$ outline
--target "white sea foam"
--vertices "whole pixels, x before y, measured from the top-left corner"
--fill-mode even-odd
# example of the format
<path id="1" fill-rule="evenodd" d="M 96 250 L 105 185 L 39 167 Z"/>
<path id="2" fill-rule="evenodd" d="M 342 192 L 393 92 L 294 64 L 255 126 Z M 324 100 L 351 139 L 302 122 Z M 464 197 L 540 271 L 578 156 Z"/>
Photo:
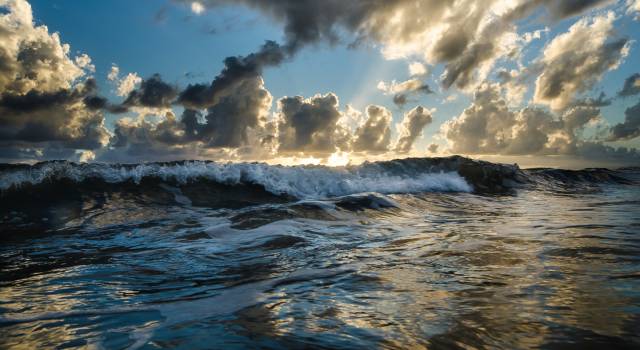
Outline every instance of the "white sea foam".
<path id="1" fill-rule="evenodd" d="M 365 192 L 392 193 L 407 193 L 441 191 L 470 192 L 473 188 L 456 172 L 429 172 L 423 173 L 415 172 L 404 174 L 386 172 L 383 168 L 362 167 L 336 168 L 317 166 L 275 166 L 257 163 L 233 163 L 189 162 L 178 164 L 143 164 L 132 166 L 101 164 L 93 164 L 79 165 L 70 163 L 58 162 L 44 164 L 29 168 L 5 171 L 0 174 L 0 190 L 6 190 L 13 187 L 38 184 L 44 181 L 66 179 L 78 182 L 88 179 L 99 178 L 109 183 L 117 183 L 129 181 L 139 183 L 146 177 L 154 177 L 183 184 L 200 179 L 205 179 L 229 185 L 245 183 L 262 185 L 268 191 L 275 194 L 286 194 L 302 199 L 324 198 Z"/>

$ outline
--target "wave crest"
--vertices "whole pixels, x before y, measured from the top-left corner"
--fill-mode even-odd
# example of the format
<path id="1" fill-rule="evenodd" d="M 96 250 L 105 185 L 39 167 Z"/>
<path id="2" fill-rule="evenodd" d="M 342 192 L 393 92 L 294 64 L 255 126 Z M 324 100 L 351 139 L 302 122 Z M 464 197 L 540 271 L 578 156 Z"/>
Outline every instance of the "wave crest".
<path id="1" fill-rule="evenodd" d="M 67 162 L 47 162 L 29 166 L 15 166 L 0 172 L 0 190 L 9 191 L 21 188 L 47 185 L 54 186 L 58 183 L 65 182 L 81 183 L 89 181 L 96 181 L 111 184 L 133 183 L 140 184 L 145 181 L 154 180 L 176 185 L 184 185 L 205 180 L 222 185 L 259 185 L 272 194 L 289 196 L 301 199 L 314 199 L 341 196 L 365 192 L 392 193 L 406 193 L 440 191 L 470 192 L 474 189 L 455 171 L 442 169 L 430 171 L 427 169 L 402 172 L 373 163 L 360 166 L 335 168 L 320 166 L 277 166 L 260 163 L 221 163 L 198 161 L 189 161 L 177 163 L 156 163 L 133 165 L 105 164 L 98 163 L 88 164 L 79 164 Z"/>

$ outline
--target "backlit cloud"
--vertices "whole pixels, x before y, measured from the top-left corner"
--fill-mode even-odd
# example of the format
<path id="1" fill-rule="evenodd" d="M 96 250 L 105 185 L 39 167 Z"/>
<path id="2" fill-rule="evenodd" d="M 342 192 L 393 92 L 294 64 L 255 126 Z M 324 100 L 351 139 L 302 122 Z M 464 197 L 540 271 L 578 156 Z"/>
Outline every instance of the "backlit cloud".
<path id="1" fill-rule="evenodd" d="M 411 151 L 414 143 L 422 134 L 424 128 L 433 121 L 432 112 L 421 106 L 418 106 L 406 113 L 402 121 L 398 126 L 399 132 L 399 138 L 396 143 L 394 148 L 396 152 L 405 153 Z"/>
<path id="2" fill-rule="evenodd" d="M 539 62 L 541 73 L 537 78 L 534 98 L 534 102 L 548 105 L 554 109 L 562 109 L 569 105 L 577 94 L 586 91 L 599 81 L 604 73 L 618 67 L 623 58 L 627 56 L 629 49 L 629 42 L 627 38 L 614 38 L 614 23 L 616 19 L 614 13 L 610 12 L 592 19 L 585 18 L 572 25 L 568 32 L 554 38 L 546 47 Z"/>
<path id="3" fill-rule="evenodd" d="M 189 16 L 185 23 L 210 21 L 231 6 L 242 16 L 259 14 L 282 34 L 268 39 L 254 51 L 235 52 L 237 42 L 227 42 L 216 60 L 223 61 L 219 72 L 199 83 L 193 75 L 184 83 L 184 71 L 208 72 L 207 66 L 153 71 L 134 65 L 154 55 L 139 59 L 99 57 L 75 51 L 44 25 L 36 25 L 28 0 L 0 0 L 0 159 L 27 160 L 56 158 L 119 161 L 168 160 L 188 158 L 233 160 L 326 159 L 348 163 L 349 155 L 384 159 L 398 156 L 455 153 L 487 155 L 606 157 L 627 157 L 633 161 L 639 156 L 633 147 L 640 132 L 639 104 L 634 100 L 640 92 L 639 74 L 628 70 L 634 54 L 634 32 L 628 30 L 640 10 L 638 0 L 390 0 L 386 1 L 290 0 L 173 0 L 178 6 L 166 5 L 164 28 L 170 27 L 172 10 L 206 16 Z M 315 50 L 334 50 L 337 45 L 400 62 L 382 62 L 361 75 L 361 88 L 316 88 L 307 84 L 319 77 L 285 69 L 273 71 L 293 61 L 299 65 L 299 52 L 313 46 Z M 118 65 L 100 67 L 97 62 L 121 62 L 134 71 L 123 73 Z M 273 96 L 263 78 L 282 79 L 273 86 L 278 95 Z M 422 132 L 435 121 L 436 138 Z M 370 101 L 376 89 L 389 97 Z M 624 120 L 608 119 L 624 110 Z M 337 49 L 336 55 L 349 55 Z"/>
<path id="4" fill-rule="evenodd" d="M 471 154 L 530 155 L 570 155 L 596 159 L 605 159 L 609 157 L 630 157 L 638 161 L 640 156 L 635 150 L 616 149 L 597 141 L 586 141 L 581 136 L 583 130 L 591 123 L 597 122 L 600 118 L 600 108 L 588 106 L 574 106 L 558 116 L 542 109 L 530 107 L 512 111 L 500 94 L 498 85 L 484 85 L 476 91 L 472 104 L 457 117 L 445 123 L 442 128 L 442 132 L 451 145 L 450 151 L 454 153 Z"/>
<path id="5" fill-rule="evenodd" d="M 73 157 L 77 150 L 90 150 L 102 147 L 107 142 L 109 134 L 103 124 L 103 116 L 99 109 L 105 103 L 97 94 L 96 81 L 86 75 L 95 70 L 88 55 L 83 54 L 73 58 L 70 54 L 70 45 L 61 42 L 58 33 L 49 33 L 47 26 L 34 26 L 31 6 L 24 0 L 0 1 L 3 11 L 0 20 L 0 145 L 3 149 L 1 158 L 10 159 L 19 159 L 26 154 L 32 155 L 26 158 Z"/>

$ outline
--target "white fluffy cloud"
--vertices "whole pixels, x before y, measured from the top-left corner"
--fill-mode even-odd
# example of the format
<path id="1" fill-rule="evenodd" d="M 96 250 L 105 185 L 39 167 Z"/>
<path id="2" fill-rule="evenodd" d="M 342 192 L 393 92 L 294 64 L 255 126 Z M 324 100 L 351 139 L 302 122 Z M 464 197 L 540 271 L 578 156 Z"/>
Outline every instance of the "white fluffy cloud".
<path id="1" fill-rule="evenodd" d="M 419 62 L 411 62 L 408 67 L 409 72 L 410 76 L 414 77 L 415 76 L 421 76 L 426 75 L 428 71 L 424 64 L 423 64 Z"/>
<path id="2" fill-rule="evenodd" d="M 131 92 L 137 88 L 142 81 L 142 78 L 138 76 L 136 72 L 129 73 L 123 77 L 120 77 L 120 70 L 118 66 L 114 65 L 113 64 L 107 78 L 111 81 L 116 84 L 116 94 L 119 96 L 124 97 L 128 96 Z"/>

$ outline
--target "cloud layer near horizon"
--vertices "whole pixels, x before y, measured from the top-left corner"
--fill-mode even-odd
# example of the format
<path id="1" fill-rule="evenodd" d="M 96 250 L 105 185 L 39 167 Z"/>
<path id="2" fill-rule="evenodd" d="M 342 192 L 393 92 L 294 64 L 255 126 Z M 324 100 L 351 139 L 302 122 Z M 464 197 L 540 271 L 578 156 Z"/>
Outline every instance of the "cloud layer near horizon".
<path id="1" fill-rule="evenodd" d="M 42 25 L 35 26 L 30 6 L 26 0 L 0 0 L 0 58 L 0 158 L 5 160 L 68 159 L 123 161 L 171 160 L 189 158 L 264 160 L 283 156 L 328 158 L 333 153 L 354 152 L 364 157 L 380 155 L 395 157 L 414 152 L 425 155 L 427 150 L 414 149 L 425 128 L 434 122 L 434 109 L 418 105 L 403 113 L 400 122 L 393 124 L 393 112 L 382 106 L 370 104 L 361 112 L 340 104 L 340 99 L 333 91 L 309 97 L 294 96 L 275 99 L 263 84 L 263 70 L 292 61 L 300 50 L 311 44 L 379 45 L 386 58 L 411 58 L 408 79 L 378 84 L 378 89 L 391 96 L 396 106 L 403 109 L 423 94 L 437 94 L 424 79 L 434 64 L 444 67 L 439 80 L 442 89 L 456 89 L 473 97 L 472 103 L 459 115 L 442 123 L 438 136 L 449 148 L 431 144 L 428 151 L 496 155 L 567 155 L 592 159 L 617 159 L 631 163 L 640 161 L 636 149 L 615 148 L 606 142 L 632 140 L 640 135 L 639 103 L 626 109 L 624 122 L 608 127 L 599 109 L 611 103 L 603 94 L 598 99 L 583 98 L 607 72 L 617 69 L 631 50 L 632 40 L 615 31 L 615 21 L 624 13 L 635 13 L 634 3 L 617 11 L 613 0 L 549 1 L 458 0 L 454 3 L 431 0 L 351 1 L 282 0 L 278 1 L 238 0 L 181 1 L 198 14 L 222 6 L 243 5 L 261 12 L 284 26 L 284 42 L 266 41 L 258 50 L 245 56 L 228 56 L 220 73 L 208 83 L 193 84 L 183 87 L 165 82 L 160 73 L 142 79 L 134 72 L 122 74 L 114 64 L 108 77 L 123 101 L 111 102 L 99 95 L 89 55 L 70 56 L 70 46 Z M 518 33 L 517 22 L 526 18 L 540 18 L 544 13 L 553 22 L 586 14 L 546 44 L 532 64 L 498 74 L 502 82 L 490 81 L 498 61 L 522 61 L 522 50 L 530 41 L 540 37 L 540 32 Z M 616 98 L 636 98 L 640 91 L 637 74 L 622 82 Z M 514 102 L 526 94 L 532 84 L 532 105 L 513 108 Z M 104 127 L 104 113 L 120 115 L 112 131 Z"/>

